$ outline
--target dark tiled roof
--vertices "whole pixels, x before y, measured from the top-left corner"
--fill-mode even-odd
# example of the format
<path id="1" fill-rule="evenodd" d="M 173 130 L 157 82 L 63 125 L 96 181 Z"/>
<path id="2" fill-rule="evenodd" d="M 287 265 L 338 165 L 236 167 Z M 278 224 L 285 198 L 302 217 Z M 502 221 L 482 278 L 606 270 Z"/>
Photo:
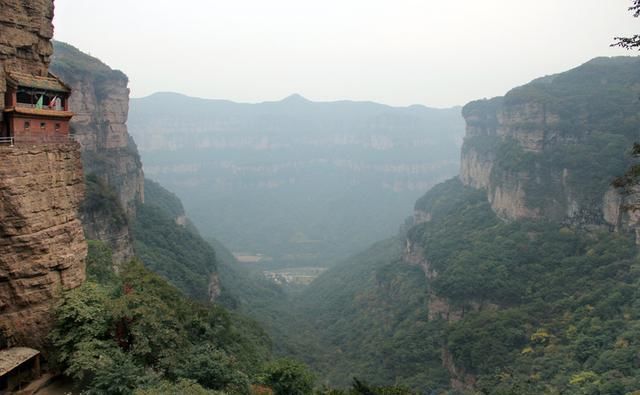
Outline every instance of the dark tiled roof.
<path id="1" fill-rule="evenodd" d="M 58 92 L 70 92 L 70 88 L 59 79 L 51 74 L 47 77 L 36 76 L 28 74 L 15 72 L 8 72 L 8 82 L 16 86 L 26 87 Z"/>
<path id="2" fill-rule="evenodd" d="M 0 377 L 1 377 L 30 359 L 39 354 L 39 351 L 33 349 L 22 347 L 14 347 L 8 349 L 0 350 Z"/>

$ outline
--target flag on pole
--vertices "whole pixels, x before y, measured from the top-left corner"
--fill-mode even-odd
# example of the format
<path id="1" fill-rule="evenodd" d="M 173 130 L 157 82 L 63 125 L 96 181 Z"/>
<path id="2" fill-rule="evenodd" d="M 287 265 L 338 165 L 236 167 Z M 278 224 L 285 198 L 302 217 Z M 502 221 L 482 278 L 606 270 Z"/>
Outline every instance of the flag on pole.
<path id="1" fill-rule="evenodd" d="M 44 97 L 42 94 L 38 100 L 36 104 L 36 109 L 42 109 L 43 107 L 43 103 Z"/>

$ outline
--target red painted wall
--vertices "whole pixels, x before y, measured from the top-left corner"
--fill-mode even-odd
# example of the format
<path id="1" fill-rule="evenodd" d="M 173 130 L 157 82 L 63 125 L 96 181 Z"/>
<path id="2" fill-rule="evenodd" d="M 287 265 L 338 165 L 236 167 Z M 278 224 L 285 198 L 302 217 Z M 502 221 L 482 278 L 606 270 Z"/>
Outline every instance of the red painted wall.
<path id="1" fill-rule="evenodd" d="M 69 121 L 66 120 L 46 119 L 24 116 L 17 116 L 15 114 L 6 120 L 11 124 L 9 126 L 16 144 L 25 143 L 35 143 L 58 142 L 62 143 L 68 141 L 69 129 Z M 25 129 L 25 122 L 29 122 L 29 128 Z M 59 124 L 59 128 L 56 131 L 56 124 Z M 41 128 L 41 122 L 43 125 Z"/>

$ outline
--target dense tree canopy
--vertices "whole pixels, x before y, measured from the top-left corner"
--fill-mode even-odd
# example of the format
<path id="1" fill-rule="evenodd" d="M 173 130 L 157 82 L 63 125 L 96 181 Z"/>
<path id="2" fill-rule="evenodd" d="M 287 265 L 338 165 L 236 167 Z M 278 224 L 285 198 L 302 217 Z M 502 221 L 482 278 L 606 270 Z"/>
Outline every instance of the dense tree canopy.
<path id="1" fill-rule="evenodd" d="M 100 242 L 91 242 L 88 270 L 88 281 L 79 288 L 64 293 L 56 312 L 56 323 L 51 335 L 53 360 L 65 374 L 71 377 L 88 393 L 130 394 L 135 390 L 148 391 L 159 388 L 187 388 L 194 393 L 204 389 L 225 391 L 236 394 L 248 393 L 251 377 L 260 373 L 262 364 L 269 358 L 270 343 L 263 331 L 252 322 L 218 307 L 190 301 L 162 278 L 146 269 L 137 261 L 122 266 L 117 274 L 106 275 L 111 265 L 111 256 Z"/>

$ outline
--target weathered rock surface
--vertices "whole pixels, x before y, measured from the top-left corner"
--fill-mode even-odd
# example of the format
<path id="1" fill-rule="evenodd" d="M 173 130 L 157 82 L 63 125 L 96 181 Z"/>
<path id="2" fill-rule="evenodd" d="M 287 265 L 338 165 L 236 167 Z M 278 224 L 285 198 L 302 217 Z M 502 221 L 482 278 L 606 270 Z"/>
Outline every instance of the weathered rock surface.
<path id="1" fill-rule="evenodd" d="M 640 185 L 634 185 L 626 190 L 611 188 L 605 194 L 603 200 L 603 216 L 606 222 L 616 231 L 622 231 L 629 230 L 635 233 L 636 244 L 640 245 Z"/>
<path id="2" fill-rule="evenodd" d="M 210 275 L 209 288 L 208 292 L 209 296 L 209 302 L 215 302 L 219 298 L 222 293 L 222 287 L 219 274 L 216 272 Z"/>
<path id="3" fill-rule="evenodd" d="M 84 280 L 87 249 L 78 212 L 84 193 L 84 184 L 79 145 L 74 143 L 40 146 L 0 147 L 0 250 L 0 328 L 10 344 L 40 347 L 52 324 L 51 312 L 57 296 L 61 291 L 79 286 Z M 0 108 L 4 108 L 4 93 L 6 89 L 6 71 L 17 71 L 43 76 L 47 75 L 53 48 L 50 40 L 53 36 L 53 0 L 3 0 L 0 4 Z"/>
<path id="4" fill-rule="evenodd" d="M 417 243 L 407 239 L 405 243 L 405 250 L 403 254 L 403 262 L 420 267 L 425 275 L 429 286 L 427 307 L 429 320 L 443 319 L 449 322 L 455 322 L 460 320 L 464 317 L 466 313 L 479 311 L 487 309 L 493 310 L 498 308 L 495 304 L 487 303 L 479 303 L 475 301 L 469 301 L 463 306 L 456 306 L 450 303 L 447 299 L 440 296 L 432 290 L 431 283 L 438 275 L 437 271 L 433 269 L 425 255 L 424 248 Z"/>
<path id="5" fill-rule="evenodd" d="M 487 189 L 490 185 L 490 177 L 495 155 L 488 153 L 483 155 L 476 151 L 476 149 L 468 146 L 466 152 L 463 152 L 459 177 L 464 184 L 478 189 Z"/>
<path id="6" fill-rule="evenodd" d="M 87 252 L 82 226 L 77 214 L 84 195 L 84 183 L 79 145 L 75 143 L 27 147 L 0 147 L 0 155 L 3 164 L 0 168 L 0 258 L 0 325 L 11 343 L 40 347 L 52 323 L 52 306 L 61 291 L 78 287 L 85 280 L 85 267 L 84 262 Z"/>
<path id="7" fill-rule="evenodd" d="M 0 108 L 4 108 L 4 93 L 6 89 L 6 70 L 17 71 L 43 76 L 47 75 L 49 63 L 53 50 L 50 40 L 53 36 L 53 2 L 49 0 L 3 0 L 0 6 Z"/>
<path id="8" fill-rule="evenodd" d="M 467 122 L 466 144 L 463 148 L 461 158 L 460 178 L 464 185 L 486 190 L 488 199 L 497 215 L 507 220 L 526 219 L 538 219 L 542 217 L 557 219 L 570 214 L 569 209 L 564 201 L 554 205 L 539 207 L 528 202 L 527 189 L 530 185 L 555 182 L 555 179 L 541 179 L 529 169 L 519 169 L 503 166 L 497 157 L 500 144 L 510 142 L 518 147 L 522 153 L 530 153 L 544 156 L 545 148 L 553 144 L 564 144 L 566 139 L 556 128 L 560 118 L 549 111 L 545 105 L 534 102 L 520 103 L 516 105 L 506 104 L 502 97 L 487 101 L 473 102 L 466 106 L 463 114 Z"/>
<path id="9" fill-rule="evenodd" d="M 415 209 L 414 211 L 413 218 L 413 225 L 418 225 L 424 223 L 430 222 L 432 219 L 432 213 L 430 212 L 419 209 Z"/>
<path id="10" fill-rule="evenodd" d="M 598 58 L 567 72 L 542 78 L 510 91 L 503 97 L 472 102 L 463 107 L 463 115 L 466 121 L 466 135 L 461 157 L 460 178 L 464 185 L 485 190 L 494 212 L 505 220 L 530 219 L 543 219 L 583 226 L 604 226 L 608 224 L 619 230 L 634 227 L 632 215 L 619 215 L 624 209 L 612 207 L 615 201 L 613 192 L 607 192 L 611 181 L 625 171 L 625 152 L 638 137 L 631 132 L 637 123 L 638 104 L 632 100 L 640 90 L 637 58 Z"/>
<path id="11" fill-rule="evenodd" d="M 71 127 L 76 139 L 81 143 L 86 174 L 94 173 L 114 188 L 127 215 L 135 215 L 135 203 L 144 201 L 144 178 L 141 162 L 135 144 L 128 134 L 126 123 L 128 115 L 129 103 L 128 77 L 118 70 L 113 70 L 97 59 L 89 56 L 66 44 L 56 42 L 54 55 L 51 69 L 73 88 L 70 104 L 75 114 Z"/>
<path id="12" fill-rule="evenodd" d="M 56 42 L 51 70 L 73 88 L 70 103 L 75 115 L 71 123 L 71 129 L 82 148 L 82 156 L 86 174 L 94 174 L 113 189 L 123 210 L 128 218 L 134 217 L 137 204 L 144 201 L 144 176 L 140 159 L 133 139 L 129 136 L 126 124 L 128 115 L 129 99 L 128 78 L 121 72 L 110 68 L 100 61 L 81 52 L 70 45 Z M 114 222 L 112 218 L 101 216 L 96 213 L 82 213 L 87 238 L 105 241 L 113 250 L 114 263 L 118 264 L 133 257 L 132 241 L 127 224 Z"/>

